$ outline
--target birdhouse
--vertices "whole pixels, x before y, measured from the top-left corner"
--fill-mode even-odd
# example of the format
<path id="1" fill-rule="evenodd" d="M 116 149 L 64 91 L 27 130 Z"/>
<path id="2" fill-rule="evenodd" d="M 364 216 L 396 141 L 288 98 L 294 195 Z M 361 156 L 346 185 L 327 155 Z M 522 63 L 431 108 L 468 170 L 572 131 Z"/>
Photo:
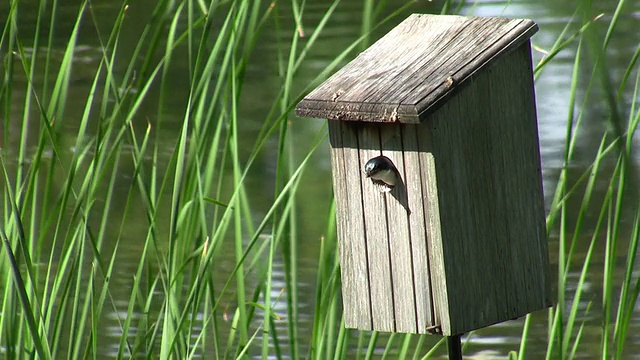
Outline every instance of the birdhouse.
<path id="1" fill-rule="evenodd" d="M 328 119 L 341 267 L 345 326 L 352 328 L 392 332 L 458 334 L 521 316 L 551 306 L 549 271 L 531 54 L 529 39 L 538 29 L 532 20 L 413 14 L 305 97 L 296 108 L 298 116 Z"/>

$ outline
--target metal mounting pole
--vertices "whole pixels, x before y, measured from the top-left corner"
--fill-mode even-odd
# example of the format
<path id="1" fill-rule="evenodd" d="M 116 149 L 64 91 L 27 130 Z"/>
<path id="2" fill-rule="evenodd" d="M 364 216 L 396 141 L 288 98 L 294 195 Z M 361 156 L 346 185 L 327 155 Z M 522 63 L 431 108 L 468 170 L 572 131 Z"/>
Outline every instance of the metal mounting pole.
<path id="1" fill-rule="evenodd" d="M 454 335 L 452 336 L 447 336 L 448 354 L 449 360 L 462 360 L 461 336 L 462 335 Z"/>

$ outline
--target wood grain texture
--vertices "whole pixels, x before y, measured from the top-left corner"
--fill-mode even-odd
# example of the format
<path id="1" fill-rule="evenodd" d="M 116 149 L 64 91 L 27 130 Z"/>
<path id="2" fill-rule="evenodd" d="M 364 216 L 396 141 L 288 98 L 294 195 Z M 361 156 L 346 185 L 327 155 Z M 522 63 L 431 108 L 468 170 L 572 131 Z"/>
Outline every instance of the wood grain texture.
<path id="1" fill-rule="evenodd" d="M 358 164 L 357 151 L 348 148 L 357 146 L 357 140 L 354 128 L 340 122 L 329 122 L 329 130 L 331 146 L 331 151 L 337 227 L 341 267 L 343 308 L 345 327 L 372 330 L 372 325 L 368 263 L 362 203 L 362 194 L 360 190 L 360 172 L 358 167 L 353 168 L 353 163 Z"/>
<path id="2" fill-rule="evenodd" d="M 395 124 L 377 124 L 363 125 L 355 123 L 329 122 L 334 178 L 343 282 L 344 314 L 347 327 L 388 331 L 411 333 L 427 333 L 435 326 L 427 246 L 422 171 L 414 171 L 420 168 L 420 156 L 418 150 L 418 127 Z M 368 178 L 354 172 L 357 167 L 346 165 L 357 160 L 361 170 L 367 160 L 382 153 L 391 159 L 399 170 L 400 182 L 391 193 L 382 193 Z M 360 242 L 361 236 L 357 236 L 358 231 L 365 231 L 365 245 Z M 367 313 L 366 303 L 362 300 L 370 300 L 371 313 Z M 358 146 L 363 148 L 357 157 L 355 151 Z M 369 224 L 366 228 L 358 229 L 361 224 Z M 437 206 L 437 195 L 431 204 Z M 363 280 L 365 270 L 369 277 Z"/>
<path id="3" fill-rule="evenodd" d="M 433 318 L 431 326 L 440 327 L 434 331 L 446 334 L 450 333 L 450 320 L 448 292 L 440 217 L 438 186 L 434 153 L 431 122 L 417 126 L 416 132 L 419 155 L 419 169 L 421 177 L 422 199 L 424 212 L 423 219 L 427 234 L 427 249 L 429 268 L 429 278 L 432 289 L 432 298 Z M 447 111 L 441 113 L 446 116 Z"/>
<path id="4" fill-rule="evenodd" d="M 394 298 L 392 274 L 392 266 L 390 257 L 389 234 L 386 211 L 385 196 L 367 177 L 361 175 L 362 203 L 363 202 L 367 249 L 369 264 L 369 278 L 372 308 L 373 328 L 379 331 L 396 332 L 396 322 L 394 308 Z M 358 129 L 358 149 L 347 149 L 359 154 L 359 162 L 351 165 L 361 171 L 367 161 L 373 157 L 381 155 L 380 146 L 380 134 L 375 124 L 356 124 Z"/>
<path id="5" fill-rule="evenodd" d="M 395 125 L 389 126 L 376 126 L 379 130 L 382 154 L 388 157 L 395 165 L 399 172 L 400 181 L 391 192 L 382 194 L 385 199 L 385 209 L 380 210 L 386 213 L 386 219 L 389 234 L 388 238 L 389 244 L 391 269 L 394 298 L 394 309 L 396 328 L 395 332 L 414 333 L 418 332 L 416 314 L 416 295 L 414 287 L 413 261 L 412 250 L 412 238 L 409 225 L 409 214 L 413 211 L 409 206 L 407 200 L 407 180 L 405 176 L 406 167 L 404 158 L 400 126 Z M 369 217 L 369 211 L 364 214 Z M 371 208 L 370 211 L 378 211 Z"/>
<path id="6" fill-rule="evenodd" d="M 477 77 L 472 85 L 450 100 L 437 114 L 427 120 L 431 127 L 437 177 L 442 237 L 442 249 L 450 320 L 443 323 L 443 333 L 456 334 L 521 316 L 550 305 L 550 285 L 535 110 L 529 46 L 524 46 L 499 61 L 496 67 Z"/>
<path id="7" fill-rule="evenodd" d="M 428 244 L 431 240 L 431 234 L 427 235 L 427 228 L 425 220 L 428 212 L 428 200 L 424 198 L 423 185 L 425 180 L 425 171 L 421 167 L 420 162 L 421 156 L 418 145 L 418 135 L 420 126 L 414 125 L 398 125 L 402 134 L 403 154 L 405 163 L 403 174 L 405 181 L 409 211 L 406 215 L 409 220 L 410 240 L 413 278 L 415 293 L 416 319 L 417 333 L 424 334 L 437 325 L 434 317 L 432 287 L 430 276 L 430 268 L 428 256 Z M 437 207 L 437 197 L 435 203 Z"/>
<path id="8" fill-rule="evenodd" d="M 537 30 L 537 25 L 532 20 L 518 19 L 469 17 L 440 15 L 413 14 L 309 94 L 298 104 L 296 111 L 300 116 L 353 121 L 419 123 L 451 96 L 457 92 L 473 77 L 492 66 L 498 58 L 508 53 L 527 41 Z"/>

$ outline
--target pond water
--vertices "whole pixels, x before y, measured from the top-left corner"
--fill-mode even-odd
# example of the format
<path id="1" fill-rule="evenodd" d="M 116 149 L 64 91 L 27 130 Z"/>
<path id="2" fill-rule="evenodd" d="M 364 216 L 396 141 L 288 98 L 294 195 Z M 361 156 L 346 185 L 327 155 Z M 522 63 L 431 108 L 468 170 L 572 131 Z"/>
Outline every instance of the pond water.
<path id="1" fill-rule="evenodd" d="M 316 273 L 320 240 L 324 233 L 332 188 L 327 144 L 313 158 L 313 174 L 305 176 L 302 186 L 306 201 L 300 204 L 299 251 L 300 342 L 304 354 L 313 319 Z M 576 46 L 572 44 L 543 69 L 536 81 L 536 89 L 545 196 L 548 208 L 562 166 L 572 72 Z M 284 2 L 279 10 L 281 19 L 280 30 L 269 23 L 255 51 L 257 61 L 252 61 L 247 71 L 241 111 L 243 139 L 250 139 L 240 148 L 252 148 L 251 141 L 262 127 L 261 122 L 281 84 L 275 52 L 277 47 L 289 43 L 293 27 L 290 4 Z M 535 64 L 543 57 L 543 49 L 550 49 L 568 22 L 572 32 L 579 28 L 579 18 L 572 19 L 575 2 L 544 0 L 511 2 L 497 1 L 480 1 L 463 6 L 460 13 L 467 15 L 531 18 L 538 23 L 540 30 L 532 39 Z M 362 1 L 343 0 L 295 78 L 294 89 L 301 89 L 359 36 L 361 28 Z M 607 129 L 608 110 L 602 88 L 597 83 L 589 96 L 584 96 L 592 75 L 590 66 L 583 66 L 579 76 L 577 104 L 587 103 L 581 133 L 577 140 L 573 173 L 579 175 L 590 166 L 603 134 Z M 84 101 L 74 108 L 73 97 L 85 98 L 91 84 L 93 72 L 101 57 L 95 31 L 89 30 L 81 34 L 79 47 L 74 60 L 74 76 L 69 93 L 70 102 L 63 129 L 68 130 L 70 136 L 75 136 Z M 587 292 L 582 298 L 582 309 L 592 308 L 582 316 L 586 320 L 579 358 L 598 358 L 601 338 L 602 274 L 604 246 L 599 246 L 587 282 Z M 616 89 L 640 40 L 640 2 L 632 2 L 626 5 L 609 49 L 607 69 Z M 117 272 L 112 282 L 116 305 L 126 311 L 131 277 L 139 261 L 147 225 L 145 215 L 134 210 L 130 215 L 133 220 L 121 247 Z M 490 327 L 476 332 L 468 338 L 465 353 L 471 358 L 505 358 L 510 351 L 519 349 L 523 320 L 519 319 Z M 166 140 L 166 149 L 159 160 L 161 168 L 170 161 L 177 132 L 181 126 L 185 100 L 188 92 L 187 69 L 176 66 L 171 72 L 172 92 L 163 115 L 165 123 L 159 138 Z M 265 212 L 272 196 L 263 192 L 264 187 L 272 189 L 275 160 L 266 156 L 256 161 L 264 173 L 253 171 L 248 182 L 255 212 Z M 125 30 L 132 35 L 123 37 L 122 48 L 130 52 L 153 7 L 154 0 L 131 3 L 127 17 L 140 20 L 127 23 Z M 541 311 L 533 317 L 528 350 L 529 358 L 543 358 L 547 348 L 547 311 Z M 65 1 L 58 14 L 59 27 L 56 36 L 54 56 L 62 56 L 67 36 L 77 15 L 77 4 Z M 292 118 L 294 143 L 306 144 L 325 125 L 324 121 Z M 117 350 L 120 335 L 117 320 L 118 313 L 106 314 L 101 332 L 113 338 L 113 343 L 103 342 L 101 351 L 107 359 Z M 380 37 L 411 12 L 438 13 L 441 2 L 416 1 L 409 11 L 377 30 L 373 38 Z M 324 0 L 307 1 L 304 18 L 305 29 L 309 34 L 330 5 Z M 595 8 L 605 16 L 594 26 L 603 33 L 614 12 L 614 1 L 596 1 Z M 640 325 L 638 317 L 633 318 L 626 354 L 640 354 Z M 104 21 L 105 31 L 118 6 L 104 1 L 94 3 L 94 9 Z M 10 129 L 1 129 L 2 138 L 7 131 L 12 134 L 5 148 L 9 161 L 18 141 L 19 122 L 12 119 Z M 36 12 L 36 3 L 30 15 L 27 1 L 20 14 L 24 38 L 28 39 Z M 153 121 L 158 115 L 156 104 L 145 103 L 137 118 Z M 16 87 L 12 116 L 20 118 L 25 89 Z M 552 234 L 549 247 L 553 274 L 557 274 L 557 236 Z M 622 246 L 629 242 L 631 219 L 624 218 L 620 241 Z M 609 183 L 603 181 L 596 183 L 595 198 L 602 199 Z M 284 284 L 283 265 L 277 262 L 275 272 L 276 286 Z M 221 273 L 233 269 L 234 261 L 232 254 L 227 262 L 223 259 L 219 265 Z M 128 189 L 126 174 L 115 198 L 125 198 Z M 577 258 L 583 258 L 589 244 L 586 237 L 579 247 Z M 581 264 L 575 264 L 570 280 L 577 283 Z M 402 5 L 402 1 L 388 1 L 386 13 Z M 585 221 L 588 229 L 598 213 L 590 213 Z M 424 346 L 426 350 L 437 341 L 438 337 L 429 337 Z M 569 202 L 576 214 L 580 205 L 579 198 Z M 603 168 L 612 170 L 616 163 L 604 161 Z M 631 100 L 632 90 L 627 90 L 624 95 L 628 104 Z M 5 2 L 0 5 L 0 14 L 9 11 Z M 387 336 L 381 335 L 378 343 L 383 347 Z M 624 270 L 624 261 L 620 260 L 619 276 Z M 447 352 L 444 347 L 437 353 L 443 356 Z M 274 297 L 281 291 L 274 288 Z M 39 75 L 38 82 L 47 81 Z M 583 61 L 593 61 L 584 56 Z M 272 145 L 275 154 L 277 144 Z"/>

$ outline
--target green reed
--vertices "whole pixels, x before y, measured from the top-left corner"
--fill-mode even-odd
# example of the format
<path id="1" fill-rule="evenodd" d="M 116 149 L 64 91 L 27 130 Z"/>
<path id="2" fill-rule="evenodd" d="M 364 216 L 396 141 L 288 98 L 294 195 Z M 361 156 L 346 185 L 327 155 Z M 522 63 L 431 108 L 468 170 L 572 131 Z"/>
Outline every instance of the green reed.
<path id="1" fill-rule="evenodd" d="M 593 29 L 604 22 L 601 14 L 595 14 L 589 3 L 580 4 L 573 18 L 582 19 L 583 26 L 574 34 L 567 36 L 563 33 L 549 53 L 550 57 L 542 61 L 536 71 L 543 70 L 543 66 L 562 48 L 571 43 L 577 43 L 570 90 L 564 161 L 547 221 L 549 231 L 557 233 L 559 238 L 557 303 L 549 312 L 549 337 L 547 358 L 574 358 L 581 345 L 585 322 L 578 320 L 579 316 L 595 311 L 590 302 L 586 310 L 580 310 L 579 306 L 587 290 L 585 286 L 589 275 L 589 269 L 599 261 L 593 250 L 597 247 L 605 247 L 602 287 L 602 318 L 600 355 L 604 358 L 622 358 L 626 331 L 629 324 L 621 319 L 630 318 L 632 311 L 628 304 L 636 299 L 639 288 L 629 291 L 637 280 L 632 277 L 637 247 L 638 209 L 637 197 L 629 187 L 629 182 L 637 183 L 637 167 L 631 159 L 632 141 L 640 114 L 636 107 L 637 87 L 633 91 L 631 104 L 625 104 L 621 99 L 631 78 L 632 70 L 637 67 L 637 55 L 639 47 L 630 61 L 617 90 L 612 83 L 611 75 L 606 66 L 609 41 L 614 34 L 624 1 L 620 1 L 613 15 L 606 25 L 606 33 L 603 38 Z M 608 103 L 608 112 L 609 131 L 605 132 L 592 162 L 582 173 L 571 173 L 576 143 L 581 139 L 588 96 L 597 88 L 603 92 Z M 625 211 L 623 204 L 630 201 L 633 214 L 632 231 L 625 243 L 627 248 L 621 248 L 622 228 L 621 219 Z M 621 250 L 625 251 L 626 270 L 623 280 L 616 279 L 614 274 Z M 609 185 L 603 199 L 594 199 L 596 181 L 606 181 Z M 568 290 L 569 272 L 578 265 L 580 275 L 574 290 Z M 587 235 L 584 222 L 587 212 L 598 214 L 594 227 Z M 575 251 L 579 243 L 590 238 L 585 258 L 577 258 Z M 567 203 L 574 199 L 581 199 L 578 213 L 569 213 Z M 592 74 L 585 84 L 579 80 L 579 73 L 587 71 Z M 576 104 L 579 87 L 586 89 L 581 96 L 585 98 L 581 104 Z M 605 170 L 604 163 L 614 163 L 613 171 Z M 520 359 L 525 357 L 524 340 L 520 353 Z M 573 302 L 567 303 L 565 297 L 571 292 Z M 529 316 L 524 328 L 526 333 L 530 325 Z M 620 297 L 619 304 L 614 304 L 612 299 Z M 620 113 L 628 113 L 628 119 L 623 119 Z M 615 288 L 620 288 L 620 294 L 614 294 Z M 573 222 L 573 228 L 568 227 L 569 220 Z M 626 105 L 631 107 L 621 111 Z"/>
<path id="2" fill-rule="evenodd" d="M 400 334 L 386 335 L 345 329 L 341 317 L 340 276 L 333 204 L 327 199 L 326 229 L 320 242 L 311 335 L 302 334 L 298 281 L 298 258 L 300 182 L 317 149 L 327 141 L 324 128 L 303 148 L 294 148 L 290 122 L 296 103 L 371 40 L 378 25 L 394 21 L 413 4 L 390 11 L 388 2 L 363 2 L 362 33 L 301 90 L 294 79 L 342 1 L 327 2 L 324 15 L 309 26 L 304 1 L 285 6 L 278 2 L 244 1 L 157 1 L 133 49 L 124 46 L 132 3 L 124 1 L 107 28 L 94 3 L 82 0 L 62 54 L 54 53 L 60 6 L 57 1 L 40 1 L 32 37 L 18 31 L 26 5 L 12 0 L 0 40 L 4 58 L 0 98 L 3 117 L 3 146 L 0 153 L 3 180 L 0 267 L 0 350 L 6 358 L 99 358 L 108 341 L 118 342 L 112 357 L 177 358 L 244 358 L 250 355 L 323 359 L 362 358 L 427 358 L 443 353 L 443 338 Z M 640 289 L 640 281 L 633 276 L 640 228 L 640 207 L 630 194 L 638 173 L 630 155 L 640 114 L 637 103 L 640 79 L 637 74 L 638 47 L 617 87 L 607 72 L 607 51 L 625 1 L 620 1 L 603 37 L 591 30 L 605 21 L 584 4 L 573 15 L 583 23 L 576 31 L 569 24 L 535 70 L 537 76 L 559 51 L 575 46 L 564 159 L 548 218 L 548 230 L 559 238 L 557 304 L 549 310 L 547 358 L 573 358 L 579 352 L 585 323 L 578 320 L 585 312 L 579 308 L 597 246 L 605 246 L 602 310 L 589 306 L 586 312 L 602 311 L 602 358 L 621 358 Z M 255 49 L 267 24 L 290 36 L 274 49 L 280 83 L 256 137 L 247 142 L 241 113 L 247 68 L 255 61 Z M 605 90 L 610 110 L 610 130 L 604 136 L 590 166 L 577 174 L 571 170 L 587 107 L 578 97 L 578 88 L 587 88 L 585 98 L 595 87 Z M 87 94 L 69 94 L 70 83 L 76 74 L 73 64 L 80 37 L 88 29 L 98 34 L 100 55 Z M 161 137 L 167 127 L 170 98 L 175 95 L 169 71 L 185 61 L 188 95 L 179 109 L 182 120 L 170 141 L 169 162 L 161 161 L 167 141 Z M 268 207 L 259 212 L 246 181 L 251 176 L 261 176 L 257 160 L 265 155 L 273 159 L 276 168 Z M 133 238 L 143 246 L 132 273 L 124 275 L 120 260 Z M 508 356 L 526 358 L 532 317 L 524 320 L 521 346 Z M 633 202 L 631 234 L 620 232 L 625 202 Z M 108 315 L 116 318 L 118 340 L 105 340 L 103 323 Z M 284 267 L 285 283 L 283 292 L 273 283 L 274 265 L 280 258 Z M 583 229 L 586 213 L 599 213 L 592 236 L 585 236 Z M 593 197 L 596 181 L 607 181 L 609 185 L 604 199 Z M 70 139 L 62 129 L 72 116 L 80 121 Z M 575 288 L 568 291 L 569 271 L 578 268 L 581 274 Z M 585 239 L 590 240 L 586 257 L 577 259 L 575 249 Z M 130 218 L 141 215 L 147 221 L 144 229 L 133 229 Z M 626 259 L 622 279 L 615 277 L 614 270 L 621 258 Z M 568 213 L 568 201 L 576 199 L 581 203 L 577 214 Z M 127 195 L 115 205 L 116 187 L 125 185 Z M 579 75 L 585 68 L 593 72 L 587 85 L 581 83 Z M 126 284 L 126 303 L 118 302 L 116 292 L 122 292 L 122 276 Z M 232 270 L 220 275 L 220 263 L 232 259 Z M 633 83 L 630 105 L 621 100 Z M 154 119 L 147 119 L 149 103 L 155 105 Z M 442 12 L 456 11 L 448 0 Z M 273 307 L 284 302 L 285 314 Z M 275 325 L 286 322 L 286 332 Z M 20 104 L 15 101 L 16 94 L 23 94 Z M 614 162 L 612 172 L 603 165 Z M 564 300 L 571 290 L 572 303 Z M 240 147 L 253 142 L 251 150 Z M 290 15 L 290 23 L 279 16 Z"/>

